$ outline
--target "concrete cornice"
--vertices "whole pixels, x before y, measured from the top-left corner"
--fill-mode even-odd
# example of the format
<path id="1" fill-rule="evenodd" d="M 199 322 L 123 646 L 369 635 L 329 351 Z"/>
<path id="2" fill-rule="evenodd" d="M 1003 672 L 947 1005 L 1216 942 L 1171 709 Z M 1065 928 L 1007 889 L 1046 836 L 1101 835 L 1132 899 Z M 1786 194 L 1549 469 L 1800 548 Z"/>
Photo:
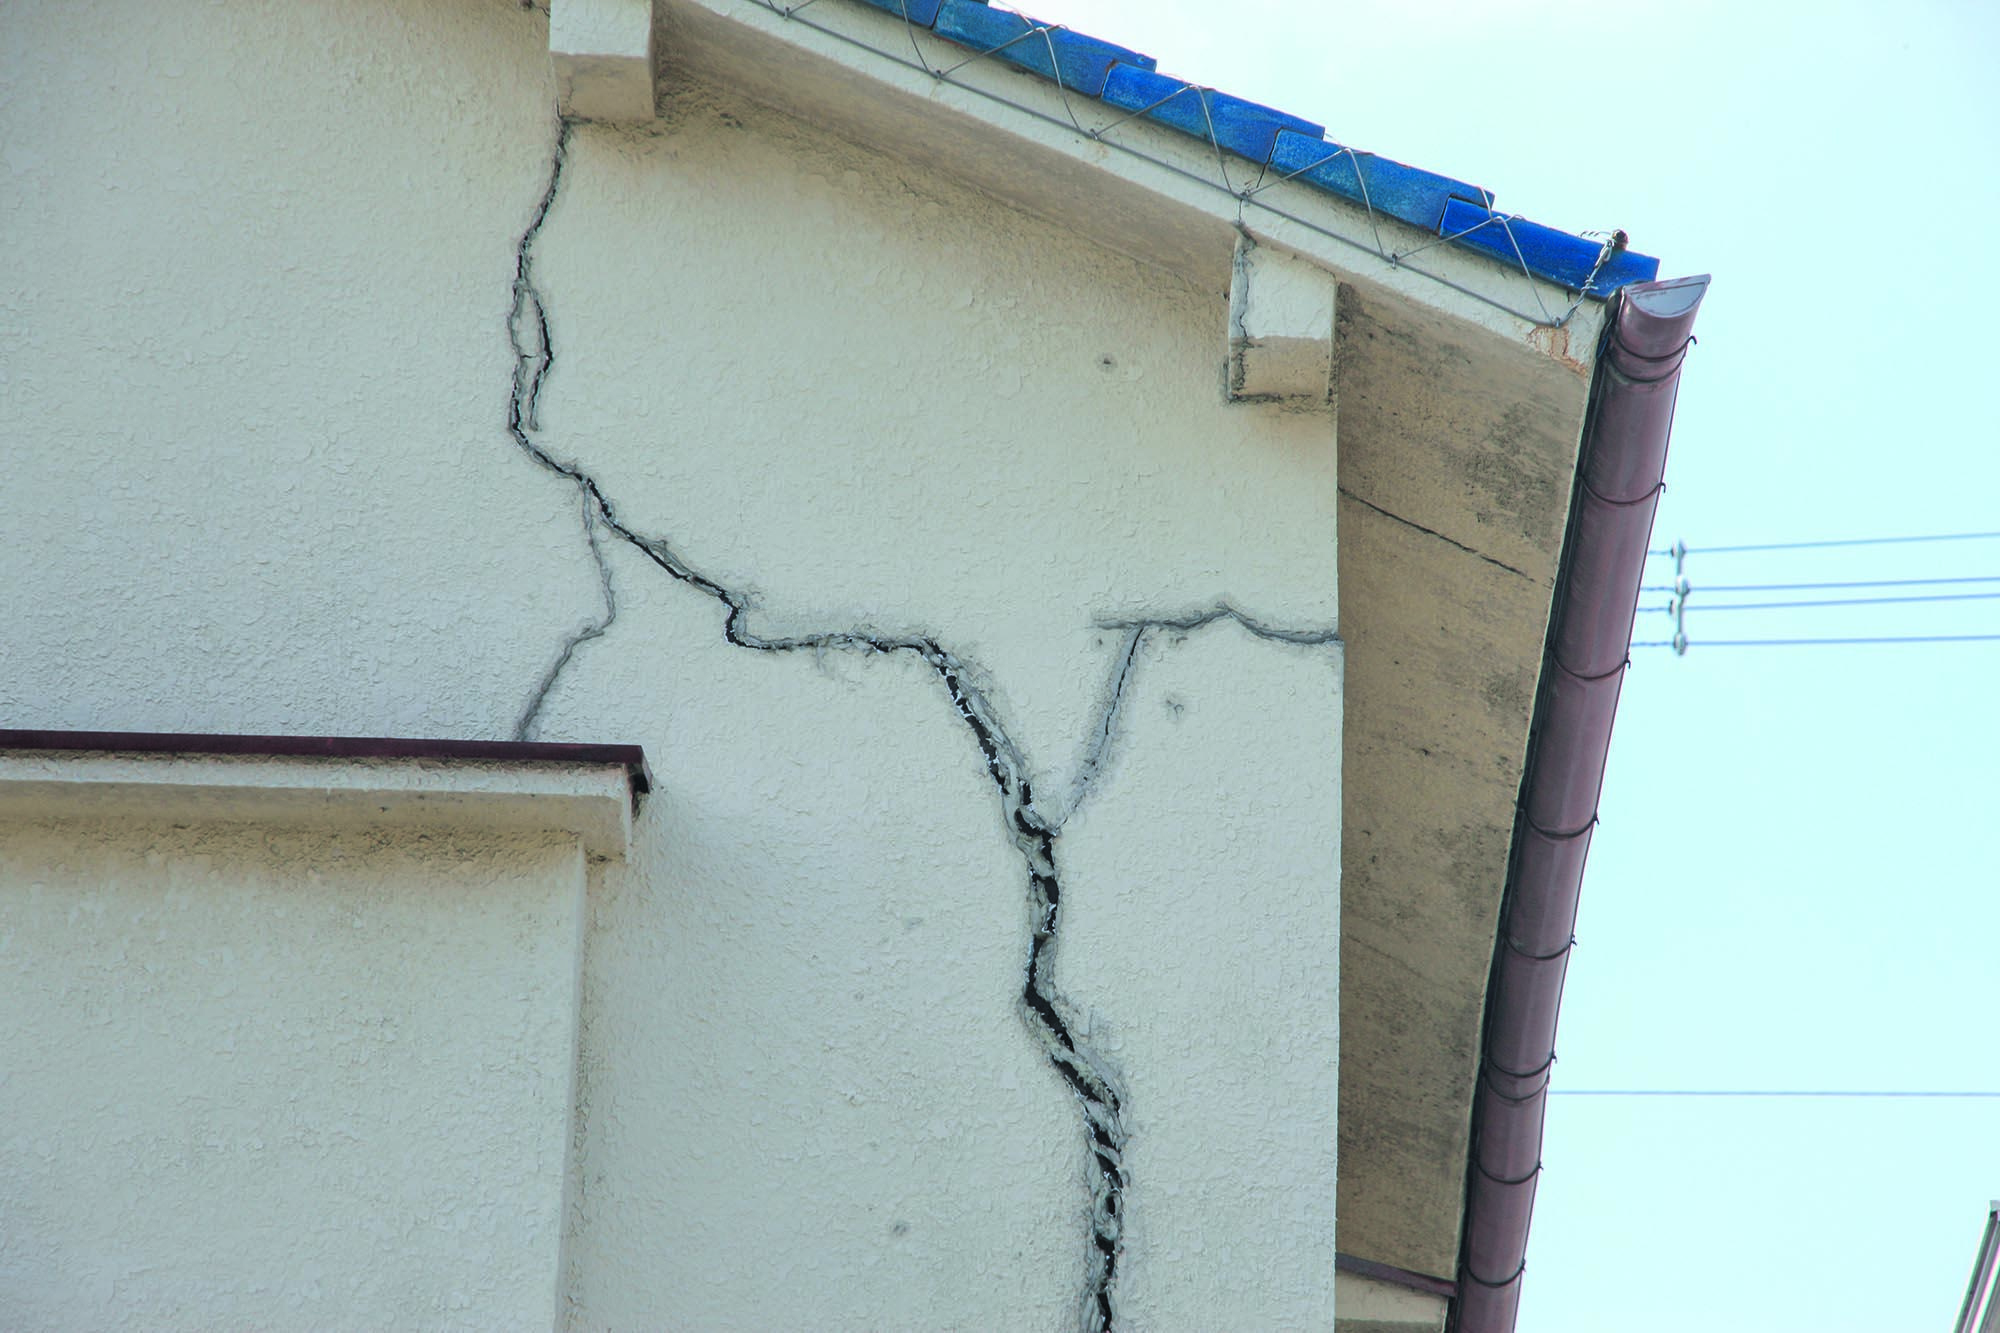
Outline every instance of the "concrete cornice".
<path id="1" fill-rule="evenodd" d="M 629 844 L 635 791 L 626 763 L 540 757 L 468 757 L 446 751 L 360 754 L 261 751 L 131 744 L 122 747 L 29 745 L 0 732 L 0 820 L 101 819 L 277 825 L 321 829 L 395 829 L 510 834 L 553 833 L 574 835 L 592 858 L 623 859 Z"/>
<path id="2" fill-rule="evenodd" d="M 569 113 L 582 117 L 623 78 L 585 47 L 616 44 L 584 33 L 626 32 L 618 67 L 628 73 L 644 55 L 634 27 L 637 9 L 651 6 L 650 52 L 661 104 L 670 106 L 676 85 L 707 84 L 762 102 L 848 138 L 938 169 L 1114 250 L 1226 290 L 1239 236 L 1288 253 L 1360 287 L 1459 320 L 1586 374 L 1602 320 L 1602 303 L 1531 272 L 1508 239 L 1504 264 L 1477 236 L 1458 243 L 1389 209 L 1352 202 L 1307 171 L 1295 179 L 1194 135 L 967 48 L 869 4 L 828 1 L 782 9 L 754 0 L 555 0 L 550 38 Z M 1445 181 L 1385 159 L 1359 153 L 1372 171 Z M 1308 137 L 1293 131 L 1273 151 L 1296 151 Z"/>

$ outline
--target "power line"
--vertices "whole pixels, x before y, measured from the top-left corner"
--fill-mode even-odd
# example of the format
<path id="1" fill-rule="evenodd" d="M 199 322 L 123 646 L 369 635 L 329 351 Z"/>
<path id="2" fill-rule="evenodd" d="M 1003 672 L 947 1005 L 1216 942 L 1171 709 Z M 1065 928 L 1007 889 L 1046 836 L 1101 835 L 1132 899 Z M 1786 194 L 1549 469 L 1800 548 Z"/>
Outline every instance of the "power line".
<path id="1" fill-rule="evenodd" d="M 1840 1099 L 2000 1099 L 2000 1090 L 1892 1090 L 1846 1089 L 1572 1089 L 1550 1088 L 1550 1096 L 1598 1097 L 1693 1098 L 1817 1098 Z"/>
<path id="2" fill-rule="evenodd" d="M 1985 583 L 2000 583 L 2000 575 L 1846 581 L 1831 581 L 1761 584 L 1712 584 L 1690 585 L 1689 592 L 1746 592 L 1803 591 Z M 1643 585 L 1639 591 L 1674 593 L 1681 591 L 1676 584 L 1662 585 Z"/>
<path id="3" fill-rule="evenodd" d="M 1762 647 L 1876 644 L 1918 644 L 1923 643 L 2000 641 L 2000 634 L 1979 634 L 1975 635 L 1950 635 L 1763 639 L 1710 640 L 1689 640 L 1687 647 Z M 1630 648 L 1675 647 L 1673 639 L 1652 641 L 1632 641 Z"/>
<path id="4" fill-rule="evenodd" d="M 2000 599 L 2000 593 L 1973 593 L 1857 598 L 1827 599 L 1756 603 L 1709 603 L 1702 601 L 1690 603 L 1687 608 L 1690 614 L 1703 614 L 1714 611 L 1767 610 L 1875 605 L 1929 603 Z M 1672 613 L 1674 607 L 1638 607 L 1641 612 Z M 1690 591 L 1710 591 L 1704 588 Z"/>
<path id="5" fill-rule="evenodd" d="M 1682 545 L 1670 548 L 1648 550 L 1649 557 L 1779 551 L 1949 541 L 2000 539 L 2000 531 L 1843 539 L 1696 547 Z"/>

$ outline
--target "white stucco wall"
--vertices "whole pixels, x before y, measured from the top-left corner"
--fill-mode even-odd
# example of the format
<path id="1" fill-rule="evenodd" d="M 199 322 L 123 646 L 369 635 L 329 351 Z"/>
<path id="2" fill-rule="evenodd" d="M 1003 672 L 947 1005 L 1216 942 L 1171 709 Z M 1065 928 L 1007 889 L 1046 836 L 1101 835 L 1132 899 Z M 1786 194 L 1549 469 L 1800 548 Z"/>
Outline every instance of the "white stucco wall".
<path id="1" fill-rule="evenodd" d="M 1224 401 L 1227 300 L 920 170 L 750 106 L 679 87 L 656 131 L 571 130 L 554 201 L 527 252 L 555 350 L 528 439 L 592 477 L 626 534 L 595 523 L 612 615 L 570 482 L 533 462 L 506 430 L 517 362 L 507 328 L 520 241 L 548 187 L 557 139 L 544 17 L 505 0 L 427 4 L 9 5 L 0 16 L 0 109 L 7 131 L 0 231 L 20 277 L 0 299 L 10 416 L 0 713 L 17 726 L 507 736 L 570 638 L 595 625 L 530 720 L 534 737 L 643 743 L 657 777 L 627 864 L 592 868 L 565 1319 L 574 1327 L 1071 1328 L 1091 1286 L 1092 1171 L 1080 1111 L 1020 1008 L 1031 926 L 1029 868 L 1047 838 L 1064 911 L 1043 981 L 1120 1100 L 1126 1222 L 1114 1298 L 1130 1327 L 1325 1326 L 1333 1299 L 1340 662 L 1335 630 L 1334 417 Z M 742 602 L 738 639 L 847 635 L 821 649 L 763 653 L 725 639 L 724 598 Z"/>
<path id="2" fill-rule="evenodd" d="M 450 835 L 53 821 L 0 825 L 0 1215 L 0 1305 L 8 1328 L 546 1328 L 558 1310 L 584 864 L 575 837 L 453 839 Z"/>

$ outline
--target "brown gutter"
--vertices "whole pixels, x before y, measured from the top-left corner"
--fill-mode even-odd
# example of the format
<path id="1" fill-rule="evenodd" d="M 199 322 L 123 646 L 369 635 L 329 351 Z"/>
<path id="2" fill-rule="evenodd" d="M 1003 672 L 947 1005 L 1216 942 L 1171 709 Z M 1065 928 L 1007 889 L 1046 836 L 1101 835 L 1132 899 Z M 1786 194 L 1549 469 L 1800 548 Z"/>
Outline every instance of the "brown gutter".
<path id="1" fill-rule="evenodd" d="M 1989 1212 L 1967 1290 L 1953 1333 L 1992 1333 L 2000 1328 L 2000 1286 L 1996 1286 L 1996 1267 L 2000 1267 L 2000 1199 L 1989 1204 Z"/>
<path id="2" fill-rule="evenodd" d="M 1536 1183 L 1559 1004 L 1578 900 L 1665 460 L 1681 366 L 1708 277 L 1627 286 L 1614 298 L 1592 391 L 1526 761 L 1488 998 L 1481 1062 L 1473 1107 L 1471 1160 L 1453 1329 L 1460 1333 L 1510 1333 L 1515 1324 Z"/>
<path id="3" fill-rule="evenodd" d="M 217 734 L 0 729 L 0 751 L 143 753 L 290 758 L 383 759 L 596 765 L 624 768 L 634 800 L 651 790 L 651 777 L 642 747 L 634 745 L 322 736 L 270 736 Z"/>

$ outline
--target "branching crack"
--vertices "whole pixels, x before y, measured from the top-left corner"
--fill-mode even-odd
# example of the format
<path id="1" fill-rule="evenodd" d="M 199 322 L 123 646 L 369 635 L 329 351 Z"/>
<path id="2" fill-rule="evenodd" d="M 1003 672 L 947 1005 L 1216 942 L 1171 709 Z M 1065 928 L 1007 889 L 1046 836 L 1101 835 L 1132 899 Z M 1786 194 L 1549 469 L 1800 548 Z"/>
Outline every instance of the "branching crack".
<path id="1" fill-rule="evenodd" d="M 1036 810 L 1025 758 L 973 678 L 979 673 L 932 637 L 848 631 L 767 637 L 748 628 L 749 597 L 690 566 L 663 538 L 646 536 L 625 523 L 595 479 L 578 464 L 557 458 L 539 443 L 538 399 L 555 359 L 546 304 L 533 279 L 533 248 L 559 193 L 568 155 L 572 124 L 560 124 L 547 188 L 519 240 L 508 331 L 516 360 L 506 422 L 511 436 L 528 459 L 576 487 L 585 509 L 586 531 L 605 592 L 606 615 L 571 638 L 530 699 L 517 731 L 525 735 L 563 669 L 581 645 L 604 634 L 617 612 L 607 561 L 597 539 L 600 527 L 639 552 L 670 577 L 715 600 L 724 610 L 723 635 L 730 644 L 761 652 L 908 654 L 923 661 L 941 682 L 956 713 L 972 732 L 1000 800 L 1003 823 L 1026 869 L 1030 893 L 1031 939 L 1020 1003 L 1024 1022 L 1080 1105 L 1093 1164 L 1090 1269 L 1081 1322 L 1086 1329 L 1104 1333 L 1113 1327 L 1113 1296 L 1121 1237 L 1126 1135 L 1117 1080 L 1103 1060 L 1077 1037 L 1066 1003 L 1054 990 L 1049 974 L 1060 920 L 1061 889 L 1055 856 L 1057 829 Z"/>
<path id="2" fill-rule="evenodd" d="M 538 400 L 556 360 L 546 302 L 534 279 L 533 247 L 556 202 L 567 162 L 573 124 L 563 118 L 553 151 L 547 187 L 518 243 L 508 331 L 516 362 L 507 412 L 508 433 L 529 460 L 575 487 L 582 509 L 584 531 L 600 581 L 605 612 L 569 637 L 531 695 L 516 725 L 515 737 L 526 739 L 562 673 L 585 644 L 604 635 L 618 616 L 618 601 L 600 534 L 607 532 L 643 555 L 665 574 L 717 602 L 724 610 L 722 633 L 731 645 L 767 653 L 846 651 L 867 655 L 907 654 L 921 660 L 939 680 L 954 710 L 973 736 L 995 789 L 1008 838 L 1023 862 L 1029 889 L 1030 942 L 1019 1006 L 1023 1022 L 1079 1105 L 1092 1162 L 1089 1273 L 1079 1318 L 1086 1333 L 1109 1333 L 1114 1323 L 1114 1290 L 1122 1247 L 1126 1137 L 1120 1081 L 1104 1059 L 1076 1035 L 1080 1024 L 1053 984 L 1051 968 L 1057 943 L 1063 893 L 1055 857 L 1059 834 L 1107 763 L 1123 699 L 1142 645 L 1153 631 L 1189 632 L 1230 619 L 1258 637 L 1297 645 L 1336 642 L 1335 630 L 1293 630 L 1268 626 L 1225 603 L 1185 615 L 1102 621 L 1099 628 L 1125 632 L 1105 698 L 1063 812 L 1054 818 L 1037 808 L 1026 758 L 976 681 L 983 674 L 928 635 L 894 635 L 858 630 L 771 636 L 749 628 L 750 595 L 716 581 L 683 559 L 664 538 L 645 535 L 627 524 L 594 478 L 577 462 L 560 459 L 539 442 Z"/>
<path id="3" fill-rule="evenodd" d="M 1299 630 L 1270 626 L 1222 601 L 1214 607 L 1175 617 L 1154 617 L 1099 620 L 1099 629 L 1123 631 L 1124 639 L 1115 659 L 1105 700 L 1088 733 L 1087 747 L 1077 767 L 1067 806 L 1054 824 L 1058 833 L 1074 815 L 1109 760 L 1125 693 L 1135 670 L 1138 652 L 1149 635 L 1157 630 L 1188 633 L 1225 620 L 1234 621 L 1255 637 L 1292 644 L 1319 645 L 1339 642 L 1336 628 Z"/>
<path id="4" fill-rule="evenodd" d="M 584 644 L 604 636 L 618 617 L 618 605 L 610 567 L 599 540 L 597 512 L 587 488 L 578 486 L 581 518 L 589 550 L 598 575 L 604 612 L 601 617 L 582 626 L 564 642 L 557 656 L 540 679 L 518 718 L 513 733 L 513 740 L 525 741 L 530 739 L 542 708 L 558 680 L 576 653 Z"/>
<path id="5" fill-rule="evenodd" d="M 565 640 L 553 662 L 538 681 L 518 717 L 512 735 L 515 740 L 529 740 L 542 709 L 560 677 L 582 645 L 604 636 L 618 616 L 618 605 L 610 566 L 599 539 L 598 528 L 601 500 L 594 485 L 579 470 L 560 464 L 537 445 L 532 437 L 539 431 L 538 407 L 541 391 L 555 360 L 546 305 L 532 278 L 532 246 L 554 204 L 567 156 L 571 125 L 561 119 L 547 187 L 517 245 L 515 273 L 507 329 L 515 360 L 508 411 L 508 431 L 519 447 L 537 462 L 571 481 L 577 491 L 584 533 L 599 580 L 604 612 Z"/>

